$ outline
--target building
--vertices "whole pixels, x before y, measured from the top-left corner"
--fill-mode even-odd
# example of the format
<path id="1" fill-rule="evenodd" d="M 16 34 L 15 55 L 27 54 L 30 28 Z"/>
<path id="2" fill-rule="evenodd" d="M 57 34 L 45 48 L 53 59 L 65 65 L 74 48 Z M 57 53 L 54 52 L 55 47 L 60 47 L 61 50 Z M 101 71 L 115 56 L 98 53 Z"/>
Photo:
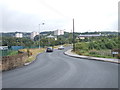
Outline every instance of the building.
<path id="1" fill-rule="evenodd" d="M 45 38 L 52 38 L 56 40 L 57 40 L 57 37 L 55 36 L 50 35 Z"/>
<path id="2" fill-rule="evenodd" d="M 30 38 L 33 39 L 34 39 L 35 36 L 40 34 L 37 32 L 32 32 Z"/>
<path id="3" fill-rule="evenodd" d="M 64 35 L 64 30 L 55 30 L 54 33 L 54 35 Z"/>
<path id="4" fill-rule="evenodd" d="M 83 39 L 91 37 L 97 37 L 101 36 L 101 32 L 100 34 L 92 34 L 80 35 L 76 38 L 79 39 L 77 38 L 82 39 Z"/>
<path id="5" fill-rule="evenodd" d="M 15 36 L 17 38 L 22 38 L 23 36 L 23 34 L 21 33 L 16 33 Z"/>
<path id="6" fill-rule="evenodd" d="M 7 50 L 8 48 L 8 46 L 0 46 L 0 50 Z"/>

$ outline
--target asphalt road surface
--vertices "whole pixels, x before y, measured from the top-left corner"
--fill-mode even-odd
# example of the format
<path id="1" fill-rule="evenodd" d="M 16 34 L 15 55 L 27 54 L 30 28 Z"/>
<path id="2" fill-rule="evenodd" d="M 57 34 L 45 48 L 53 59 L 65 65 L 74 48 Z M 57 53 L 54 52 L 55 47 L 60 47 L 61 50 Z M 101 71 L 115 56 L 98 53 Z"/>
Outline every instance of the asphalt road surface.
<path id="1" fill-rule="evenodd" d="M 45 53 L 47 52 L 42 53 L 37 56 L 36 61 L 31 64 L 27 66 L 8 71 L 2 73 L 2 84 L 3 88 L 118 88 L 118 64 L 106 62 L 104 62 L 92 60 L 83 59 L 70 57 L 63 54 L 63 52 L 67 50 L 69 48 L 65 48 L 65 50 L 54 50 L 54 52 L 50 53 Z"/>

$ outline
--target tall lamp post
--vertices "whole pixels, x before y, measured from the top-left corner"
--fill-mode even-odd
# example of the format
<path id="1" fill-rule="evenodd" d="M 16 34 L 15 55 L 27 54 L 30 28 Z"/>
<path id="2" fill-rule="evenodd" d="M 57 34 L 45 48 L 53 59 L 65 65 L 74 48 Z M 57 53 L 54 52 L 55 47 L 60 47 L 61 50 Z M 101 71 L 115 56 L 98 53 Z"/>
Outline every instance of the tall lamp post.
<path id="1" fill-rule="evenodd" d="M 41 23 L 43 24 L 39 24 L 39 50 L 40 48 L 40 25 L 44 25 L 46 23 Z"/>

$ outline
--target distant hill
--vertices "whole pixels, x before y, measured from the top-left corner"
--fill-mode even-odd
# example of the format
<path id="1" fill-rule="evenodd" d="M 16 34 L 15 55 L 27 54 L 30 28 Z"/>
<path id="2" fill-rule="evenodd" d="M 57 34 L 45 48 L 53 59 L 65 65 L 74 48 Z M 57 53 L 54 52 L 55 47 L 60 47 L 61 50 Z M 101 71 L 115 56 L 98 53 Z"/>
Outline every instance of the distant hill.
<path id="1" fill-rule="evenodd" d="M 83 34 L 84 35 L 84 34 L 100 34 L 101 33 L 101 34 L 105 34 L 105 35 L 117 35 L 118 34 L 118 32 L 101 31 L 101 32 L 83 32 L 83 33 L 79 33 L 79 34 Z M 77 34 L 78 34 L 78 33 Z"/>
<path id="2" fill-rule="evenodd" d="M 44 34 L 51 35 L 49 34 L 54 35 L 54 31 L 46 31 L 44 32 L 39 33 L 42 34 Z"/>
<path id="3" fill-rule="evenodd" d="M 6 33 L 0 33 L 1 36 L 6 37 L 14 37 L 16 33 L 22 33 L 23 35 L 23 37 L 30 37 L 31 33 L 29 32 L 10 32 Z M 99 34 L 99 33 L 107 35 L 117 35 L 119 33 L 117 32 L 113 32 L 104 31 L 100 32 L 82 32 L 84 33 L 75 32 L 75 34 L 76 36 L 81 34 L 85 35 L 83 34 Z M 45 35 L 51 35 L 49 34 L 54 35 L 54 31 L 47 31 L 39 33 Z M 69 32 L 65 32 L 63 36 L 67 36 L 65 37 L 69 36 L 70 33 Z M 72 34 L 72 33 L 71 32 L 71 34 Z"/>
<path id="4" fill-rule="evenodd" d="M 11 32 L 9 33 L 1 33 L 1 35 L 7 37 L 11 37 L 15 36 L 15 32 Z"/>
<path id="5" fill-rule="evenodd" d="M 16 33 L 22 33 L 23 35 L 23 37 L 29 37 L 30 35 L 30 33 L 24 32 L 10 32 L 6 33 L 0 33 L 0 35 L 2 35 L 4 37 L 14 37 Z"/>

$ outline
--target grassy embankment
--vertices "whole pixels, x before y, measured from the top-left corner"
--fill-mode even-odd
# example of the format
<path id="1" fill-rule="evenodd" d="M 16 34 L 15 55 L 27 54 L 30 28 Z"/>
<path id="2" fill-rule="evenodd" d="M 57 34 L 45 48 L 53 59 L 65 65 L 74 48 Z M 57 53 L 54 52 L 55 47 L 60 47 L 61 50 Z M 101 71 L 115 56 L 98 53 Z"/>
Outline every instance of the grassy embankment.
<path id="1" fill-rule="evenodd" d="M 34 60 L 35 60 L 36 56 L 40 53 L 44 52 L 46 48 L 40 48 L 42 49 L 35 48 L 37 49 L 29 49 L 29 51 L 33 54 L 31 55 L 26 59 L 26 63 L 30 62 Z M 10 50 L 11 51 L 8 51 L 6 56 L 11 56 L 19 54 L 18 53 L 18 51 L 14 51 Z M 26 52 L 27 52 L 27 49 L 22 49 L 19 51 Z M 68 47 L 66 46 L 71 46 L 71 44 L 64 44 L 63 46 Z M 60 46 L 62 45 L 57 45 L 59 46 L 54 46 L 54 49 L 56 49 Z"/>
<path id="2" fill-rule="evenodd" d="M 11 56 L 19 54 L 18 53 L 18 51 L 12 50 L 2 50 L 4 51 L 0 50 L 0 56 Z"/>
<path id="3" fill-rule="evenodd" d="M 40 53 L 44 52 L 45 50 L 45 48 L 40 48 L 42 49 L 35 48 L 37 49 L 29 49 L 29 53 L 30 52 L 33 54 L 31 55 L 26 59 L 26 63 L 31 62 L 35 60 L 37 55 Z M 19 51 L 27 52 L 27 49 L 22 49 Z"/>
<path id="4" fill-rule="evenodd" d="M 18 51 L 13 51 L 9 52 L 8 56 L 10 56 L 18 54 Z"/>
<path id="5" fill-rule="evenodd" d="M 113 57 L 111 53 L 111 50 L 107 49 L 109 50 L 88 50 L 90 51 L 82 50 L 77 50 L 74 52 L 80 55 L 91 56 L 96 57 L 107 58 L 111 58 L 116 59 L 118 57 Z"/>
<path id="6" fill-rule="evenodd" d="M 72 52 L 78 54 L 79 55 L 90 56 L 97 57 L 106 58 L 110 58 L 117 59 L 117 57 L 113 57 L 113 55 L 111 53 L 111 49 L 98 49 L 100 50 L 94 49 L 89 49 L 89 44 L 87 43 L 77 43 L 76 45 L 76 49 L 75 47 L 76 51 L 74 52 Z"/>

